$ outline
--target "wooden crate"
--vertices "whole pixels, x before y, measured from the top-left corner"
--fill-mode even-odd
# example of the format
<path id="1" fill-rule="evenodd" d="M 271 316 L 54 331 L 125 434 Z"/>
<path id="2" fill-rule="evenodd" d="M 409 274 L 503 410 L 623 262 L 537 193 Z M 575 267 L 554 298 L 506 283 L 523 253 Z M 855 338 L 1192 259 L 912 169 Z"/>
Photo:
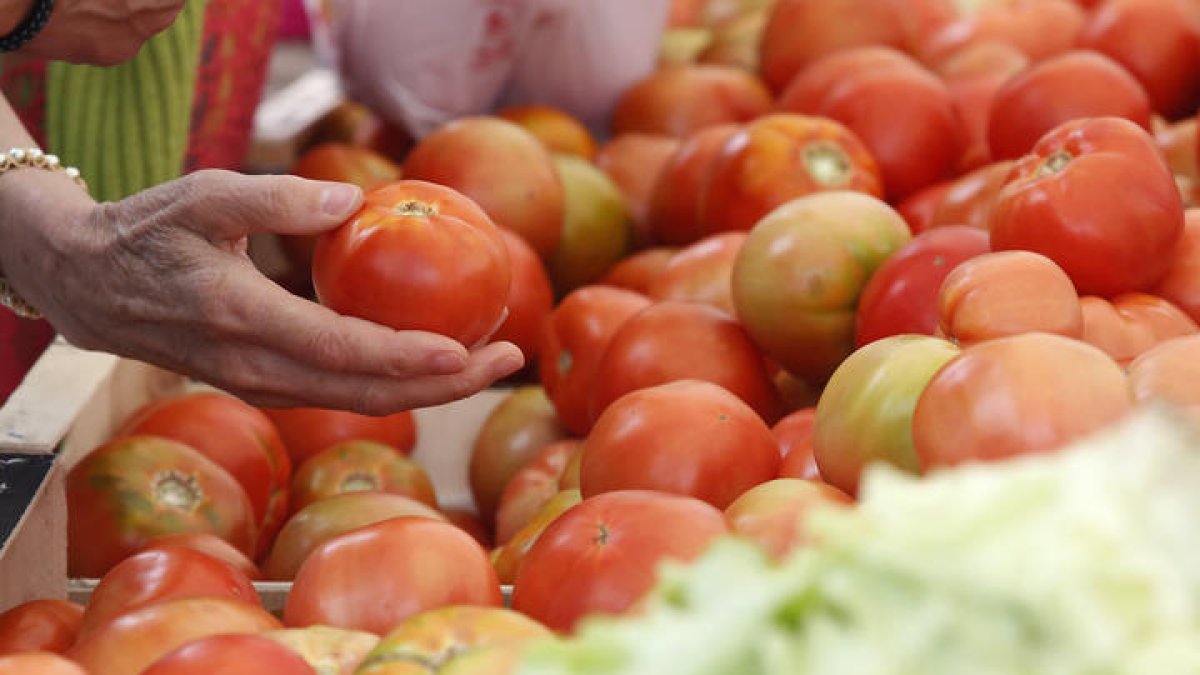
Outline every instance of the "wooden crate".
<path id="1" fill-rule="evenodd" d="M 150 365 L 110 355 L 80 350 L 60 339 L 55 340 L 0 412 L 0 457 L 7 455 L 53 458 L 53 465 L 33 491 L 22 513 L 0 514 L 18 521 L 0 550 L 0 611 L 33 598 L 50 597 L 85 599 L 95 580 L 68 580 L 66 569 L 66 505 L 62 477 L 84 454 L 109 439 L 126 418 L 140 406 L 163 396 L 206 387 Z M 508 392 L 498 387 L 450 404 L 414 411 L 419 441 L 412 456 L 427 470 L 444 507 L 472 507 L 466 469 L 475 435 L 486 418 Z M 264 582 L 256 584 L 269 609 L 281 606 L 288 584 Z M 3 490 L 4 474 L 0 472 L 0 494 Z"/>

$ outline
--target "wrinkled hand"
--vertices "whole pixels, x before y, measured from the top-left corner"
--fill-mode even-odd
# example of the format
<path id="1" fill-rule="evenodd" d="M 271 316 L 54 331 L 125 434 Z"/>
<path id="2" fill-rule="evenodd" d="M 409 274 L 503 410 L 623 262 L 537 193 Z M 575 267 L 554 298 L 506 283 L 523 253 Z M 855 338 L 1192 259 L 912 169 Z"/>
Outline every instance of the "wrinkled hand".
<path id="1" fill-rule="evenodd" d="M 20 51 L 31 56 L 102 66 L 115 65 L 134 57 L 146 41 L 171 25 L 187 0 L 57 0 L 50 20 L 40 34 Z"/>
<path id="2" fill-rule="evenodd" d="M 7 223 L 0 263 L 10 281 L 70 341 L 86 349 L 103 350 L 150 362 L 204 380 L 256 404 L 279 407 L 302 405 L 343 408 L 376 415 L 450 401 L 470 395 L 522 367 L 521 352 L 509 343 L 491 344 L 472 352 L 454 340 L 430 333 L 397 331 L 366 321 L 345 316 L 293 295 L 262 276 L 245 255 L 245 236 L 262 231 L 309 235 L 335 227 L 362 202 L 358 188 L 285 176 L 244 176 L 229 172 L 201 171 L 119 202 L 94 206 L 73 184 L 46 172 L 19 172 L 4 178 L 23 179 L 21 195 L 37 195 L 38 204 L 23 203 L 22 208 L 47 215 L 43 223 L 22 227 Z"/>

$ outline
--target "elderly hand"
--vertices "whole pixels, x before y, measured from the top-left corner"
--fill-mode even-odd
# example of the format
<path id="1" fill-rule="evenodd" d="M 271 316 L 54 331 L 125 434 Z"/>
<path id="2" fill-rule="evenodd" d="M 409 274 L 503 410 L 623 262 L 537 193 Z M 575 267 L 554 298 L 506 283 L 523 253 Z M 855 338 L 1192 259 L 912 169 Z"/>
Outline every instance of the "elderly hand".
<path id="1" fill-rule="evenodd" d="M 36 57 L 102 66 L 119 64 L 135 56 L 146 41 L 171 25 L 187 0 L 57 0 L 50 20 L 38 36 L 20 51 Z M 0 0 L 0 6 L 23 16 L 32 4 L 27 0 Z"/>
<path id="2" fill-rule="evenodd" d="M 115 203 L 96 205 L 64 175 L 24 169 L 0 176 L 0 242 L 0 267 L 14 287 L 70 341 L 86 349 L 103 350 L 150 362 L 209 382 L 255 404 L 278 407 L 302 405 L 342 408 L 375 415 L 445 402 L 469 395 L 522 367 L 521 351 L 509 343 L 492 344 L 472 352 L 449 338 L 429 333 L 400 331 L 345 316 L 291 294 L 259 274 L 245 254 L 245 236 L 262 231 L 309 235 L 335 227 L 359 206 L 362 194 L 352 186 L 281 176 L 251 176 L 215 171 L 199 172 Z"/>

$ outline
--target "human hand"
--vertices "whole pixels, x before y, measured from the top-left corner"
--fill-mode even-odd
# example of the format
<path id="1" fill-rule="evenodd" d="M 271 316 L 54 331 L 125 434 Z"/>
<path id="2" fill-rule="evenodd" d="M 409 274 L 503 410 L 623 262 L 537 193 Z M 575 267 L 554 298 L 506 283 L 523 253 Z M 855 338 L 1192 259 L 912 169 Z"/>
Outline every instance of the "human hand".
<path id="1" fill-rule="evenodd" d="M 199 172 L 115 203 L 95 205 L 68 180 L 48 172 L 20 171 L 2 177 L 0 199 L 16 207 L 0 217 L 0 267 L 11 282 L 72 344 L 147 361 L 201 379 L 258 405 L 277 407 L 305 405 L 347 409 L 377 415 L 446 402 L 470 395 L 522 367 L 521 351 L 509 343 L 496 343 L 471 351 L 452 339 L 430 333 L 401 331 L 345 316 L 291 294 L 259 274 L 245 254 L 245 236 L 265 230 L 291 234 L 314 234 L 340 224 L 362 201 L 358 188 L 285 176 L 247 176 L 221 171 Z M 21 214 L 36 214 L 36 222 L 21 225 Z"/>
<path id="2" fill-rule="evenodd" d="M 102 66 L 117 65 L 135 56 L 146 41 L 171 25 L 187 0 L 57 0 L 51 18 L 43 30 L 20 52 L 36 57 Z"/>

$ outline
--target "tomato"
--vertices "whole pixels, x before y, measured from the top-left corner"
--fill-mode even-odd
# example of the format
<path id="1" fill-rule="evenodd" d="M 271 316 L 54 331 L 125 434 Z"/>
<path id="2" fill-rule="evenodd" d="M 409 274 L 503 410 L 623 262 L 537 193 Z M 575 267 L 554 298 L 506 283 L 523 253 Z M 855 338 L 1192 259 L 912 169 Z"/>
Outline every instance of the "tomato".
<path id="1" fill-rule="evenodd" d="M 912 436 L 921 467 L 927 471 L 973 461 L 992 461 L 1025 454 L 1049 452 L 1094 432 L 1121 418 L 1132 406 L 1123 370 L 1101 350 L 1080 341 L 1052 334 L 1028 333 L 974 344 L 938 372 L 921 393 L 912 421 Z"/>
<path id="2" fill-rule="evenodd" d="M 964 225 L 987 231 L 989 227 L 990 217 L 996 198 L 1003 187 L 1014 164 L 1012 161 L 1002 161 L 983 166 L 955 180 L 944 195 L 933 214 L 930 223 L 931 228 L 959 225 Z"/>
<path id="3" fill-rule="evenodd" d="M 1105 0 L 1092 11 L 1079 37 L 1078 46 L 1103 53 L 1121 64 L 1144 86 L 1154 110 L 1172 120 L 1194 112 L 1200 96 L 1200 13 L 1197 6 L 1186 0 Z"/>
<path id="4" fill-rule="evenodd" d="M 282 437 L 293 464 L 297 466 L 338 442 L 352 440 L 368 440 L 387 444 L 398 452 L 407 455 L 411 453 L 416 443 L 416 431 L 412 413 L 405 411 L 382 417 L 373 417 L 345 411 L 315 408 L 294 408 L 290 409 L 264 409 L 266 413 L 274 422 Z"/>
<path id="5" fill-rule="evenodd" d="M 898 200 L 956 174 L 966 146 L 966 136 L 951 93 L 946 84 L 911 58 L 897 52 L 891 55 L 886 66 L 877 66 L 883 47 L 866 47 L 834 53 L 815 62 L 799 74 L 781 94 L 777 107 L 785 111 L 827 117 L 842 123 L 858 137 L 877 161 L 886 193 L 891 200 Z"/>
<path id="6" fill-rule="evenodd" d="M 474 649 L 452 657 L 440 668 L 439 675 L 516 675 L 521 667 L 525 644 L 517 643 Z"/>
<path id="7" fill-rule="evenodd" d="M 90 675 L 78 665 L 67 659 L 52 653 L 34 651 L 6 656 L 0 656 L 0 675 Z"/>
<path id="8" fill-rule="evenodd" d="M 182 533 L 156 536 L 138 551 L 142 552 L 177 547 L 187 548 L 220 560 L 233 567 L 253 581 L 261 579 L 261 572 L 253 561 L 226 541 L 210 533 Z"/>
<path id="9" fill-rule="evenodd" d="M 1140 402 L 1158 400 L 1180 407 L 1195 420 L 1200 421 L 1200 388 L 1194 386 L 1200 377 L 1200 336 L 1190 335 L 1166 340 L 1139 355 L 1128 367 L 1130 388 L 1135 399 Z"/>
<path id="10" fill-rule="evenodd" d="M 594 420 L 612 403 L 626 394 L 645 388 L 680 380 L 698 380 L 719 385 L 743 401 L 764 420 L 771 424 L 781 416 L 781 403 L 762 356 L 748 333 L 735 319 L 717 309 L 705 305 L 687 302 L 664 301 L 647 308 L 627 321 L 613 337 L 600 360 L 592 401 L 592 416 Z"/>
<path id="11" fill-rule="evenodd" d="M 266 672 L 272 675 L 316 675 L 316 671 L 301 657 L 278 643 L 258 635 L 213 635 L 187 644 L 161 658 L 144 671 L 143 675 L 255 675 Z"/>
<path id="12" fill-rule="evenodd" d="M 944 279 L 939 296 L 939 333 L 963 346 L 995 338 L 1030 332 L 1052 333 L 1074 338 L 1083 337 L 1085 322 L 1078 295 L 1066 273 L 1051 260 L 1039 254 L 1026 251 L 1008 251 L 982 254 L 960 264 Z"/>
<path id="13" fill-rule="evenodd" d="M 754 542 L 775 560 L 782 560 L 792 551 L 809 543 L 813 537 L 808 528 L 808 518 L 815 510 L 850 504 L 854 501 L 840 490 L 816 481 L 785 478 L 766 482 L 747 491 L 725 509 L 725 515 L 732 533 Z"/>
<path id="14" fill-rule="evenodd" d="M 402 157 L 412 145 L 413 140 L 404 129 L 381 118 L 364 105 L 351 100 L 345 100 L 315 124 L 309 142 L 315 144 L 330 142 L 339 142 L 367 148 L 393 160 Z"/>
<path id="15" fill-rule="evenodd" d="M 613 130 L 615 134 L 632 133 L 653 133 L 683 138 L 705 127 L 750 121 L 768 112 L 772 104 L 771 96 L 765 85 L 751 73 L 737 67 L 699 64 L 668 67 L 657 70 L 627 89 L 617 103 L 613 116 Z"/>
<path id="16" fill-rule="evenodd" d="M 909 230 L 901 217 L 886 204 L 870 196 L 852 192 L 830 192 L 803 197 L 780 207 L 756 226 L 743 246 L 734 268 L 733 293 L 738 315 L 757 344 L 791 373 L 817 383 L 823 382 L 853 349 L 856 305 L 873 272 L 888 258 L 910 240 Z"/>
<path id="17" fill-rule="evenodd" d="M 484 523 L 477 513 L 468 508 L 443 508 L 442 513 L 448 522 L 453 524 L 469 534 L 485 549 L 491 549 L 494 545 L 492 533 L 492 527 Z"/>
<path id="18" fill-rule="evenodd" d="M 623 194 L 635 227 L 634 244 L 640 246 L 650 242 L 648 214 L 651 195 L 660 173 L 681 142 L 674 137 L 655 134 L 627 133 L 616 136 L 599 148 L 594 163 L 611 178 Z"/>
<path id="19" fill-rule="evenodd" d="M 278 530 L 288 512 L 287 489 L 291 479 L 292 465 L 279 433 L 269 418 L 256 408 L 228 395 L 201 392 L 156 401 L 136 411 L 116 436 L 152 435 L 171 439 L 187 445 L 222 467 L 241 484 L 251 502 L 256 520 L 261 529 L 259 535 L 260 554 Z"/>
<path id="20" fill-rule="evenodd" d="M 325 498 L 310 505 L 292 516 L 281 530 L 262 569 L 268 579 L 279 581 L 291 581 L 302 564 L 312 551 L 326 541 L 347 532 L 393 518 L 407 516 L 418 516 L 440 520 L 446 519 L 440 512 L 418 501 L 401 495 L 371 492 L 352 492 Z"/>
<path id="21" fill-rule="evenodd" d="M 492 337 L 492 341 L 506 341 L 517 345 L 524 355 L 527 365 L 536 363 L 541 350 L 541 328 L 554 305 L 554 294 L 546 269 L 534 250 L 521 237 L 502 229 L 501 234 L 506 244 L 512 277 L 507 303 L 508 315 L 500 327 Z"/>
<path id="22" fill-rule="evenodd" d="M 953 181 L 944 181 L 922 189 L 898 203 L 895 208 L 908 224 L 910 231 L 914 234 L 920 234 L 930 229 L 933 215 L 940 204 L 943 197 L 953 185 Z"/>
<path id="23" fill-rule="evenodd" d="M 1151 137 L 1132 123 L 1115 117 L 1074 121 L 1060 126 L 1039 141 L 1032 154 L 1019 160 L 994 205 L 991 221 L 992 243 L 995 250 L 1026 249 L 1047 255 L 1067 272 L 1080 294 L 1112 295 L 1149 288 L 1164 277 L 1183 228 L 1183 209 L 1178 189 Z"/>
<path id="24" fill-rule="evenodd" d="M 695 497 L 723 509 L 745 490 L 777 476 L 780 460 L 778 445 L 769 428 L 754 411 L 728 391 L 711 383 L 686 380 L 640 389 L 618 399 L 603 412 L 583 446 L 580 470 L 581 492 L 585 498 L 618 490 L 647 489 Z"/>
<path id="25" fill-rule="evenodd" d="M 1123 67 L 1107 57 L 1092 51 L 1073 51 L 1036 64 L 1012 78 L 995 93 L 988 121 L 988 141 L 991 155 L 995 160 L 1015 159 L 1033 151 L 1039 140 L 1072 120 L 1100 117 L 1122 117 L 1146 129 L 1150 129 L 1151 111 L 1149 101 L 1143 88 Z"/>
<path id="26" fill-rule="evenodd" d="M 782 459 L 778 478 L 819 479 L 819 474 L 812 448 L 812 435 L 816 412 L 816 407 L 807 407 L 790 414 L 782 419 L 771 429 L 778 443 Z"/>
<path id="27" fill-rule="evenodd" d="M 567 436 L 567 432 L 542 387 L 534 385 L 518 388 L 494 409 L 480 430 L 473 447 L 469 470 L 469 481 L 476 509 L 485 522 L 494 523 L 496 510 L 505 487 L 520 469 L 535 458 L 544 447 Z"/>
<path id="28" fill-rule="evenodd" d="M 1102 298 L 1088 296 L 1080 299 L 1082 310 L 1082 339 L 1104 351 L 1121 365 L 1125 365 L 1154 346 L 1166 340 L 1195 333 L 1200 330 L 1195 322 L 1178 308 L 1162 298 L 1142 293 L 1129 293 L 1115 297 L 1111 302 Z"/>
<path id="29" fill-rule="evenodd" d="M 988 123 L 992 104 L 996 93 L 1006 82 L 1029 66 L 1030 59 L 1014 46 L 1002 41 L 972 43 L 937 64 L 936 71 L 946 82 L 966 132 L 967 140 L 962 166 L 969 169 L 984 165 L 992 161 L 988 140 Z"/>
<path id="30" fill-rule="evenodd" d="M 440 665 L 457 655 L 490 646 L 522 643 L 551 636 L 550 631 L 532 619 L 508 609 L 488 607 L 447 607 L 429 611 L 407 619 L 388 633 L 358 668 L 355 675 L 435 675 L 443 671 Z"/>
<path id="31" fill-rule="evenodd" d="M 989 237 L 985 231 L 965 226 L 946 226 L 923 232 L 902 247 L 881 265 L 864 288 L 858 305 L 855 330 L 855 345 L 859 347 L 889 336 L 905 334 L 936 335 L 939 321 L 939 292 L 945 278 L 960 264 L 989 251 Z"/>
<path id="32" fill-rule="evenodd" d="M 597 614 L 620 614 L 629 608 L 655 584 L 659 564 L 665 560 L 689 561 L 703 552 L 712 540 L 727 532 L 722 512 L 698 499 L 647 491 L 621 491 L 594 496 L 567 510 L 543 532 L 526 556 L 514 584 L 513 607 L 558 632 L 570 632 L 583 616 Z"/>
<path id="33" fill-rule="evenodd" d="M 1166 276 L 1155 285 L 1152 292 L 1173 303 L 1185 312 L 1195 321 L 1200 322 L 1200 210 L 1189 209 L 1185 214 L 1185 225 L 1183 233 L 1172 255 Z"/>
<path id="34" fill-rule="evenodd" d="M 631 246 L 632 230 L 629 211 L 619 188 L 606 174 L 585 159 L 561 155 L 555 158 L 555 164 L 564 187 L 566 199 L 562 238 L 549 262 L 550 275 L 555 289 L 560 295 L 597 280 L 625 255 Z"/>
<path id="35" fill-rule="evenodd" d="M 493 332 L 501 324 L 512 277 L 506 248 L 494 223 L 480 207 L 452 188 L 406 179 L 367 193 L 363 207 L 340 227 L 321 235 L 314 256 L 313 281 L 320 302 L 338 312 L 383 324 L 398 330 L 420 330 L 444 334 L 470 347 Z M 464 296 L 464 288 L 473 290 Z"/>
<path id="36" fill-rule="evenodd" d="M 759 46 L 769 18 L 771 1 L 760 7 L 750 8 L 735 14 L 715 19 L 710 31 L 711 39 L 708 45 L 698 56 L 698 63 L 732 66 L 741 68 L 751 72 L 760 72 Z"/>
<path id="37" fill-rule="evenodd" d="M 700 200 L 702 191 L 725 144 L 742 127 L 734 124 L 721 124 L 700 130 L 684 139 L 659 174 L 651 195 L 648 218 L 653 241 L 673 245 L 690 244 L 702 238 L 703 230 L 700 220 Z"/>
<path id="38" fill-rule="evenodd" d="M 751 229 L 775 208 L 797 197 L 820 191 L 835 190 L 855 190 L 876 196 L 883 195 L 880 174 L 874 159 L 856 135 L 840 123 L 827 119 L 788 114 L 778 114 L 761 118 L 741 129 L 728 139 L 714 163 L 700 197 L 701 235 Z"/>
<path id="39" fill-rule="evenodd" d="M 656 301 L 670 300 L 702 303 L 715 307 L 731 316 L 735 316 L 732 295 L 732 270 L 738 254 L 747 236 L 744 232 L 730 232 L 709 237 L 687 247 L 672 258 L 649 289 L 649 296 Z"/>
<path id="40" fill-rule="evenodd" d="M 550 154 L 536 137 L 517 124 L 494 117 L 465 117 L 448 123 L 421 139 L 405 160 L 403 168 L 405 177 L 412 180 L 433 182 L 451 188 L 471 199 L 498 226 L 512 231 L 525 239 L 545 260 L 553 253 L 561 236 L 564 207 L 564 194 Z M 474 224 L 478 217 L 473 214 L 466 222 Z M 459 255 L 466 256 L 466 250 L 459 249 Z"/>
<path id="41" fill-rule="evenodd" d="M 585 435 L 591 426 L 590 404 L 601 358 L 615 334 L 626 321 L 652 303 L 642 294 L 601 286 L 591 286 L 579 289 L 568 295 L 552 313 L 545 327 L 544 346 L 539 369 L 542 384 L 564 426 L 574 434 Z M 496 486 L 497 497 L 502 486 Z"/>
<path id="42" fill-rule="evenodd" d="M 66 480 L 68 515 L 68 567 L 71 577 L 98 577 L 158 535 L 191 532 L 208 532 L 225 539 L 246 555 L 254 555 L 256 531 L 252 508 L 244 490 L 229 473 L 188 446 L 167 439 L 145 436 L 120 438 L 92 451 L 70 470 Z"/>
<path id="43" fill-rule="evenodd" d="M 288 626 L 301 627 L 318 624 L 384 634 L 406 619 L 427 610 L 453 605 L 500 606 L 502 601 L 499 585 L 486 553 L 468 534 L 448 523 L 420 517 L 401 517 L 387 520 L 340 535 L 318 546 L 304 562 L 297 574 L 284 609 L 284 621 Z"/>
<path id="44" fill-rule="evenodd" d="M 366 191 L 401 178 L 400 167 L 387 158 L 369 148 L 342 142 L 329 142 L 319 144 L 305 151 L 291 168 L 289 173 L 308 179 L 351 183 Z"/>
<path id="45" fill-rule="evenodd" d="M 677 248 L 657 247 L 641 251 L 625 258 L 612 267 L 597 284 L 610 286 L 645 295 L 654 281 L 666 266 L 667 262 L 677 253 Z"/>
<path id="46" fill-rule="evenodd" d="M 379 636 L 368 632 L 347 630 L 325 626 L 313 626 L 302 629 L 284 629 L 265 632 L 261 636 L 285 647 L 302 658 L 320 675 L 353 675 L 359 665 L 380 640 Z"/>
<path id="47" fill-rule="evenodd" d="M 784 404 L 785 411 L 792 412 L 815 405 L 819 397 L 820 388 L 809 383 L 782 369 L 772 361 L 768 360 L 768 368 L 778 369 L 773 378 Z"/>
<path id="48" fill-rule="evenodd" d="M 581 442 L 577 440 L 561 440 L 545 446 L 534 459 L 521 468 L 506 485 L 500 499 L 496 520 L 496 543 L 501 546 L 508 542 L 515 533 L 531 521 L 546 503 L 559 492 L 559 481 L 569 460 L 579 449 Z"/>
<path id="49" fill-rule="evenodd" d="M 84 608 L 76 603 L 55 599 L 37 599 L 15 606 L 0 614 L 0 657 L 18 653 L 39 651 L 61 653 L 73 644 L 78 633 L 82 619 Z"/>
<path id="50" fill-rule="evenodd" d="M 857 494 L 863 472 L 871 463 L 882 462 L 915 474 L 921 469 L 914 446 L 912 433 L 914 410 L 924 389 L 939 369 L 958 355 L 959 350 L 947 341 L 927 336 L 901 335 L 877 341 L 855 352 L 836 371 L 821 395 L 813 427 L 813 452 L 823 480 L 849 494 Z"/>
<path id="51" fill-rule="evenodd" d="M 964 14 L 932 35 L 921 51 L 926 62 L 937 62 L 968 46 L 984 42 L 999 41 L 1007 43 L 1018 49 L 1033 61 L 1040 61 L 1072 49 L 1085 22 L 1085 12 L 1070 0 L 1001 0 L 987 4 L 975 11 Z"/>
<path id="52" fill-rule="evenodd" d="M 1189 118 L 1183 121 L 1169 124 L 1156 119 L 1154 131 L 1155 140 L 1180 188 L 1186 208 L 1193 208 L 1199 203 L 1200 169 L 1197 165 L 1197 153 L 1200 148 L 1197 137 L 1197 118 Z"/>
<path id="53" fill-rule="evenodd" d="M 533 104 L 507 107 L 497 112 L 497 116 L 520 125 L 533 135 L 551 152 L 574 155 L 590 160 L 596 153 L 596 143 L 588 129 L 581 121 L 561 110 L 547 105 Z"/>
<path id="54" fill-rule="evenodd" d="M 568 509 L 583 501 L 578 486 L 574 488 L 563 488 L 544 503 L 527 523 L 512 535 L 510 539 L 493 554 L 492 563 L 501 584 L 512 584 L 529 550 L 546 528 Z"/>
<path id="55" fill-rule="evenodd" d="M 293 512 L 298 511 L 321 499 L 348 492 L 383 492 L 402 495 L 436 508 L 437 500 L 433 484 L 424 470 L 412 460 L 397 453 L 388 446 L 370 441 L 346 441 L 333 446 L 302 464 L 295 475 L 291 491 Z"/>
<path id="56" fill-rule="evenodd" d="M 82 639 L 122 613 L 169 600 L 192 597 L 226 597 L 252 604 L 260 604 L 259 597 L 251 582 L 244 574 L 220 560 L 187 548 L 170 547 L 138 553 L 123 560 L 106 573 L 91 595 L 79 628 L 79 637 Z"/>
<path id="57" fill-rule="evenodd" d="M 582 444 L 576 450 L 568 459 L 559 480 L 559 490 L 578 489 L 580 481 L 580 468 L 582 457 Z"/>

